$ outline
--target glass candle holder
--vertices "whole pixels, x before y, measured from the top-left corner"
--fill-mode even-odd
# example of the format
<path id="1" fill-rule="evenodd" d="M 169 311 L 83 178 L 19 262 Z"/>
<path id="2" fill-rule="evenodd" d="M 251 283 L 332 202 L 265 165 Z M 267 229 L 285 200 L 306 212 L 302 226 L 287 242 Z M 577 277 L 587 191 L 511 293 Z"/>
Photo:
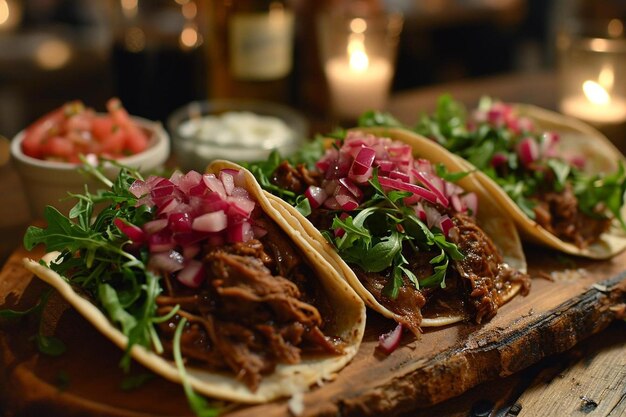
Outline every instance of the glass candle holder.
<path id="1" fill-rule="evenodd" d="M 559 107 L 562 113 L 575 117 L 598 126 L 622 124 L 626 122 L 626 42 L 624 22 L 617 19 L 607 21 L 597 22 L 577 22 L 560 33 L 557 39 L 557 49 L 559 53 L 558 69 L 559 73 L 560 89 Z"/>
<path id="2" fill-rule="evenodd" d="M 399 13 L 380 13 L 365 15 L 338 13 L 328 13 L 321 15 L 318 21 L 318 31 L 321 56 L 321 60 L 329 89 L 332 113 L 341 120 L 355 121 L 363 112 L 370 110 L 381 110 L 385 107 L 395 69 L 395 62 L 398 40 L 402 29 L 403 19 Z"/>

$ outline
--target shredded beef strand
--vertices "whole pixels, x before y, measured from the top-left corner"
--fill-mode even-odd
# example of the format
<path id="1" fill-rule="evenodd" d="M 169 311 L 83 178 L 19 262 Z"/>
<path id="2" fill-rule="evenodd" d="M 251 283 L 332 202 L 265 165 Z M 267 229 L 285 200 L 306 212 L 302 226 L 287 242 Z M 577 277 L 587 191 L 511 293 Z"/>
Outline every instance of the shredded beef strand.
<path id="1" fill-rule="evenodd" d="M 610 226 L 611 220 L 600 216 L 595 218 L 588 215 L 579 210 L 578 201 L 574 193 L 570 184 L 566 184 L 562 192 L 558 192 L 550 191 L 539 194 L 536 198 L 537 205 L 534 207 L 535 221 L 548 231 L 561 239 L 572 243 L 580 248 L 584 248 L 598 240 L 601 234 L 607 231 Z"/>
<path id="2" fill-rule="evenodd" d="M 454 261 L 454 265 L 465 285 L 470 304 L 474 310 L 474 320 L 479 323 L 489 320 L 496 314 L 499 306 L 503 303 L 502 294 L 508 290 L 512 281 L 530 282 L 529 277 L 506 264 L 492 241 L 472 219 L 466 215 L 457 213 L 452 217 L 458 232 L 457 244 L 460 250 L 465 256 L 462 260 Z"/>
<path id="3" fill-rule="evenodd" d="M 306 301 L 319 297 L 319 286 L 311 278 L 312 272 L 289 243 L 284 233 L 267 221 L 262 224 L 271 231 L 271 239 L 264 241 L 254 240 L 217 247 L 205 247 L 204 260 L 207 280 L 199 290 L 191 290 L 171 280 L 171 291 L 157 298 L 158 315 L 168 314 L 177 304 L 181 308 L 172 319 L 159 325 L 165 348 L 170 354 L 173 334 L 181 318 L 189 320 L 181 337 L 181 350 L 186 359 L 214 370 L 230 370 L 253 391 L 257 389 L 264 375 L 273 371 L 278 363 L 294 364 L 299 362 L 303 353 L 342 354 L 344 341 L 324 335 L 322 329 L 328 321 L 315 306 Z M 324 315 L 332 316 L 332 310 L 328 304 L 322 303 Z M 290 275 L 280 275 L 276 271 L 287 271 Z M 314 294 L 305 293 L 311 288 Z"/>

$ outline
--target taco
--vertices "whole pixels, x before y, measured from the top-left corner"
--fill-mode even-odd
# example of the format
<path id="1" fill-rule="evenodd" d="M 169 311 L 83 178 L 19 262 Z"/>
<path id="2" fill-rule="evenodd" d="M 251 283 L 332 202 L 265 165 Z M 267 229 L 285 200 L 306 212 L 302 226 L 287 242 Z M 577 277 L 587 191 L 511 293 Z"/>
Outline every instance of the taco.
<path id="1" fill-rule="evenodd" d="M 25 258 L 25 266 L 60 292 L 71 305 L 107 337 L 145 367 L 168 379 L 190 385 L 200 393 L 214 398 L 245 403 L 264 402 L 304 390 L 345 366 L 357 352 L 365 327 L 365 306 L 359 297 L 297 231 L 293 230 L 266 198 L 251 174 L 239 166 L 223 162 L 205 174 L 175 172 L 169 179 L 153 176 L 145 180 L 135 179 L 124 168 L 111 190 L 82 196 L 71 213 L 72 221 L 51 207 L 46 208 L 47 229 L 30 227 L 25 237 L 27 249 L 43 242 L 49 251 L 60 251 L 46 256 L 48 265 Z M 92 219 L 92 204 L 102 202 L 111 203 Z M 187 369 L 184 375 L 175 359 L 178 350 Z"/>
<path id="2" fill-rule="evenodd" d="M 464 107 L 447 96 L 442 96 L 435 114 L 423 117 L 414 129 L 418 133 L 435 140 L 441 145 L 462 158 L 468 169 L 478 168 L 477 178 L 499 204 L 503 206 L 514 220 L 524 238 L 569 254 L 598 259 L 607 259 L 626 249 L 624 213 L 624 193 L 626 189 L 625 158 L 607 138 L 595 129 L 581 121 L 530 105 L 520 104 L 508 104 L 484 98 L 473 112 L 468 114 Z"/>
<path id="3" fill-rule="evenodd" d="M 438 327 L 466 320 L 482 323 L 492 318 L 500 307 L 516 294 L 529 288 L 525 258 L 517 232 L 508 215 L 499 208 L 480 184 L 464 172 L 458 160 L 434 143 L 404 130 L 383 128 L 350 131 L 320 155 L 313 167 L 282 161 L 274 167 L 267 165 L 253 169 L 267 190 L 281 196 L 267 197 L 292 227 L 300 232 L 344 277 L 370 307 L 416 334 L 424 327 Z"/>

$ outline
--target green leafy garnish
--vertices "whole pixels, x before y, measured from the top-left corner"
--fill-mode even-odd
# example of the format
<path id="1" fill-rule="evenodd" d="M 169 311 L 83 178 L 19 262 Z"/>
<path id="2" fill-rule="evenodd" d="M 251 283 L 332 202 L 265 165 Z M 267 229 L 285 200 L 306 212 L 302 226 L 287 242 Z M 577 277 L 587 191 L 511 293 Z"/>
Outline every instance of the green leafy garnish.
<path id="1" fill-rule="evenodd" d="M 524 125 L 519 125 L 516 132 L 504 123 L 492 123 L 470 119 L 464 105 L 454 100 L 448 93 L 440 97 L 435 111 L 429 115 L 423 114 L 415 126 L 403 125 L 391 115 L 385 113 L 367 112 L 359 119 L 359 126 L 376 126 L 399 127 L 414 131 L 436 141 L 451 151 L 467 160 L 494 180 L 509 196 L 529 218 L 535 219 L 534 209 L 541 193 L 550 192 L 563 192 L 567 187 L 571 187 L 578 202 L 580 211 L 593 218 L 605 218 L 610 215 L 617 219 L 625 229 L 626 223 L 622 216 L 626 186 L 626 173 L 622 163 L 615 173 L 604 175 L 587 175 L 568 161 L 553 155 L 542 155 L 531 168 L 521 165 L 517 152 L 517 145 L 522 138 L 532 137 L 540 147 L 545 139 L 542 131 L 533 130 Z M 488 97 L 482 97 L 477 110 L 487 111 L 493 107 L 494 100 Z M 496 153 L 505 158 L 504 164 L 496 170 L 491 164 Z M 549 171 L 552 175 L 545 175 Z M 438 172 L 441 177 L 447 178 Z"/>
<path id="2" fill-rule="evenodd" d="M 173 340 L 173 357 L 180 376 L 182 385 L 189 404 L 193 412 L 199 417 L 217 417 L 224 411 L 215 405 L 210 405 L 204 398 L 195 393 L 188 378 L 180 348 L 180 342 L 183 329 L 187 321 L 187 318 L 182 318 L 176 328 Z"/>
<path id="3" fill-rule="evenodd" d="M 59 356 L 65 352 L 66 348 L 63 342 L 56 337 L 43 334 L 43 314 L 52 292 L 51 288 L 42 293 L 36 305 L 28 309 L 21 311 L 6 309 L 0 310 L 0 318 L 11 319 L 17 319 L 31 315 L 35 316 L 38 321 L 38 332 L 30 338 L 34 341 L 39 352 L 51 356 Z"/>
<path id="4" fill-rule="evenodd" d="M 439 229 L 430 230 L 416 215 L 413 209 L 405 205 L 403 199 L 410 193 L 394 191 L 386 193 L 380 185 L 375 171 L 373 177 L 369 182 L 375 192 L 346 218 L 335 217 L 331 228 L 342 230 L 342 235 L 338 237 L 325 234 L 335 246 L 341 257 L 349 264 L 357 265 L 366 272 L 380 272 L 388 270 L 390 278 L 383 292 L 387 297 L 395 299 L 406 277 L 416 288 L 425 287 L 445 286 L 445 273 L 449 264 L 449 258 L 460 260 L 463 256 L 454 243 L 448 241 Z M 434 273 L 430 276 L 421 279 L 415 276 L 406 257 L 412 251 L 436 251 L 440 254 L 432 258 Z"/>
<path id="5" fill-rule="evenodd" d="M 146 383 L 156 377 L 151 373 L 144 372 L 134 375 L 125 377 L 122 381 L 120 385 L 120 389 L 124 391 L 131 391 L 137 389 L 141 387 Z"/>

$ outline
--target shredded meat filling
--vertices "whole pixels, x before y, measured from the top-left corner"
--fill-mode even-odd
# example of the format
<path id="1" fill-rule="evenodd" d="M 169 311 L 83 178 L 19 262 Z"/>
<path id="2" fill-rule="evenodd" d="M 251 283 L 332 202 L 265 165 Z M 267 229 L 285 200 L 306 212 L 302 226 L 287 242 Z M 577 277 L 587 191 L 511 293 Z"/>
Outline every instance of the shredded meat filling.
<path id="1" fill-rule="evenodd" d="M 583 248 L 594 242 L 609 228 L 611 221 L 600 216 L 598 218 L 590 217 L 578 209 L 578 200 L 568 183 L 562 192 L 546 192 L 537 196 L 536 200 L 537 204 L 534 208 L 535 220 L 549 232 L 566 241 L 571 242 L 577 246 Z"/>
<path id="2" fill-rule="evenodd" d="M 323 330 L 331 320 L 332 311 L 327 302 L 316 307 L 311 302 L 321 298 L 319 285 L 306 277 L 311 275 L 311 270 L 300 258 L 283 233 L 264 218 L 263 227 L 272 228 L 267 239 L 232 244 L 221 247 L 206 248 L 204 260 L 206 279 L 201 288 L 195 291 L 185 288 L 170 277 L 166 277 L 171 293 L 157 297 L 158 315 L 168 314 L 177 304 L 182 308 L 172 319 L 159 325 L 167 348 L 171 350 L 171 342 L 178 323 L 183 316 L 189 321 L 181 337 L 181 349 L 184 357 L 199 365 L 215 370 L 231 371 L 252 390 L 257 389 L 264 375 L 272 372 L 278 363 L 293 364 L 300 362 L 302 354 L 341 354 L 344 342 L 335 337 L 327 336 Z M 307 295 L 308 288 L 313 292 Z"/>
<path id="3" fill-rule="evenodd" d="M 446 276 L 446 288 L 425 288 L 417 289 L 405 276 L 397 297 L 393 299 L 386 295 L 385 288 L 391 280 L 389 269 L 378 273 L 366 272 L 354 265 L 352 267 L 360 281 L 381 304 L 402 318 L 402 323 L 416 334 L 419 330 L 423 318 L 422 312 L 427 310 L 441 316 L 453 314 L 470 315 L 477 324 L 493 318 L 503 301 L 502 296 L 508 291 L 513 283 L 521 283 L 524 292 L 528 290 L 530 283 L 528 275 L 520 272 L 506 264 L 493 242 L 480 228 L 471 217 L 456 213 L 448 213 L 454 221 L 456 231 L 453 240 L 465 256 L 463 260 L 453 262 Z M 274 173 L 273 179 L 274 183 L 297 193 L 303 192 L 308 183 L 301 172 L 309 172 L 302 165 L 295 168 L 284 162 Z M 432 275 L 434 270 L 430 261 L 437 253 L 419 251 L 403 250 L 412 271 L 419 280 Z M 322 230 L 329 228 L 333 217 L 327 210 L 319 208 L 309 216 L 309 220 L 318 228 Z M 314 179 L 318 177 L 308 175 Z"/>

